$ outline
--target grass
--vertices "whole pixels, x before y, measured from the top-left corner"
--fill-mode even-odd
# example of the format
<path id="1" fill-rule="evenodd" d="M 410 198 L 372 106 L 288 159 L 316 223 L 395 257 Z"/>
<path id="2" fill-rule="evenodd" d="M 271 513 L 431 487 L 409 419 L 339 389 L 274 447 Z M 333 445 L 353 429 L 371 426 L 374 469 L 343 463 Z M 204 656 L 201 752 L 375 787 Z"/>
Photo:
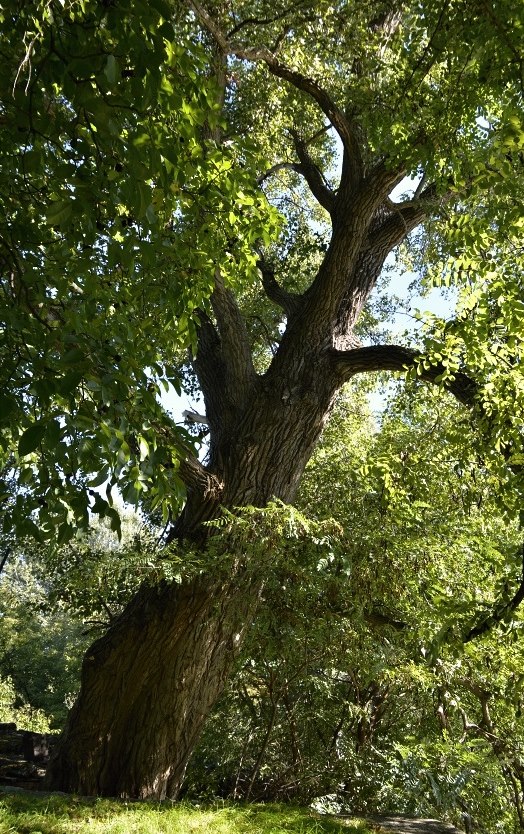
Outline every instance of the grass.
<path id="1" fill-rule="evenodd" d="M 341 821 L 319 816 L 306 809 L 280 805 L 219 805 L 199 807 L 183 803 L 177 804 L 102 800 L 59 795 L 7 794 L 0 794 L 0 834 L 372 834 L 372 830 L 361 820 Z"/>

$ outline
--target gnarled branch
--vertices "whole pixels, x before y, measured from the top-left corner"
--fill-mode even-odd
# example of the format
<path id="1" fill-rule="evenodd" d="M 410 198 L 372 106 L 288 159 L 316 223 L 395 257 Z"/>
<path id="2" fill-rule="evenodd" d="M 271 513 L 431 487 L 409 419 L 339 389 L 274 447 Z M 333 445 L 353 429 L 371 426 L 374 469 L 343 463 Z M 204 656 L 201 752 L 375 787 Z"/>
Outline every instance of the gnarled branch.
<path id="1" fill-rule="evenodd" d="M 219 499 L 221 495 L 223 487 L 223 483 L 213 473 L 209 472 L 203 464 L 194 456 L 188 456 L 180 462 L 179 474 L 186 487 L 194 492 L 198 493 L 203 500 L 212 500 Z"/>
<path id="2" fill-rule="evenodd" d="M 191 455 L 180 462 L 179 474 L 187 489 L 187 499 L 185 507 L 176 522 L 171 528 L 166 538 L 166 545 L 179 538 L 205 537 L 206 533 L 200 525 L 213 518 L 222 499 L 224 484 L 218 477 L 207 469 L 196 457 Z M 189 525 L 187 519 L 192 519 Z"/>
<path id="3" fill-rule="evenodd" d="M 260 257 L 258 263 L 258 267 L 261 273 L 263 288 L 268 298 L 283 309 L 288 319 L 294 315 L 298 311 L 300 304 L 300 298 L 297 294 L 291 293 L 284 289 L 276 280 L 274 270 L 268 262 L 264 258 Z"/>
<path id="4" fill-rule="evenodd" d="M 372 345 L 348 351 L 332 351 L 332 358 L 336 369 L 340 375 L 342 381 L 347 381 L 354 376 L 360 373 L 383 371 L 405 371 L 417 366 L 418 375 L 421 380 L 433 383 L 441 383 L 440 378 L 446 369 L 442 363 L 436 363 L 425 369 L 418 361 L 425 355 L 417 351 L 398 345 Z M 474 404 L 477 388 L 477 384 L 466 374 L 457 371 L 452 379 L 442 381 L 443 386 L 462 403 L 470 407 Z"/>

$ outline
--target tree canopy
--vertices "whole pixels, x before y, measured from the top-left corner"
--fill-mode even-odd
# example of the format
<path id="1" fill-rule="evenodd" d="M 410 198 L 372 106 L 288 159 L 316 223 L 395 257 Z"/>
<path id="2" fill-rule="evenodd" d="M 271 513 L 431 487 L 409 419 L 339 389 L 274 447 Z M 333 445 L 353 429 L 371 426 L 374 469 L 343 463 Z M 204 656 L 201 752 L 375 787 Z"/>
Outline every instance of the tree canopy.
<path id="1" fill-rule="evenodd" d="M 372 275 L 350 320 L 353 327 L 377 277 L 385 254 L 428 215 L 436 218 L 417 244 L 417 259 L 432 281 L 458 284 L 461 303 L 455 320 L 432 329 L 430 346 L 444 381 L 466 367 L 490 406 L 490 431 L 496 446 L 520 439 L 514 403 L 521 405 L 521 250 L 518 243 L 522 225 L 522 21 L 512 4 L 453 3 L 408 5 L 300 3 L 272 8 L 247 4 L 228 9 L 158 3 L 8 5 L 4 8 L 1 87 L 2 137 L 2 444 L 5 469 L 17 466 L 22 489 L 4 513 L 4 529 L 67 541 L 92 512 L 111 516 L 116 530 L 119 514 L 93 488 L 117 484 L 131 503 L 147 493 L 149 504 L 174 517 L 185 490 L 177 466 L 192 445 L 158 405 L 159 386 L 181 386 L 180 361 L 185 348 L 196 345 L 196 310 L 208 310 L 216 272 L 252 306 L 259 293 L 253 273 L 258 262 L 267 295 L 286 309 L 297 292 L 321 290 L 321 280 L 310 283 L 327 246 L 329 222 L 341 223 L 355 199 L 354 186 L 362 176 L 374 179 L 384 207 L 372 228 Z M 260 300 L 249 327 L 254 341 L 277 343 L 281 317 Z M 390 348 L 388 358 L 377 348 L 361 355 L 361 363 L 403 369 L 411 356 Z M 411 196 L 396 203 L 387 195 L 404 177 L 413 177 Z M 342 147 L 342 179 L 339 184 L 333 160 L 335 134 Z M 265 198 L 270 197 L 286 222 L 286 230 L 275 240 L 276 216 Z M 339 358 L 345 376 L 358 369 L 356 356 Z M 341 333 L 349 326 L 343 301 L 336 324 Z"/>

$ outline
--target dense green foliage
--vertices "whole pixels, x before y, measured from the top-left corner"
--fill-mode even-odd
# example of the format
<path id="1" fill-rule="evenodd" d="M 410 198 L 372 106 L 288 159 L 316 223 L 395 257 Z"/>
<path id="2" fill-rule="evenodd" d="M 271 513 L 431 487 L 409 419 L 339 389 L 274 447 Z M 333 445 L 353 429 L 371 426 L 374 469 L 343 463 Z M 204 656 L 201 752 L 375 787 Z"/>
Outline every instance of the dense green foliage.
<path id="1" fill-rule="evenodd" d="M 115 530 L 120 524 L 109 490 L 117 482 L 126 500 L 134 503 L 146 492 L 150 507 L 161 506 L 166 520 L 183 498 L 183 487 L 176 473 L 179 458 L 193 445 L 159 406 L 157 399 L 162 386 L 180 388 L 179 354 L 195 341 L 194 309 L 206 306 L 218 265 L 227 277 L 240 263 L 246 276 L 254 269 L 253 241 L 271 236 L 271 213 L 262 195 L 252 195 L 249 152 L 246 148 L 243 169 L 233 164 L 235 150 L 217 146 L 211 133 L 220 120 L 216 85 L 207 75 L 204 52 L 185 33 L 173 30 L 170 7 L 164 3 L 101 4 L 94 2 L 18 4 L 4 4 L 1 13 L 0 115 L 2 135 L 0 157 L 1 463 L 4 470 L 16 465 L 20 489 L 11 503 L 8 484 L 2 491 L 3 530 L 66 541 L 88 522 L 88 512 L 110 517 Z M 107 483 L 107 500 L 92 489 Z M 223 252 L 232 236 L 236 238 L 233 254 Z"/>
<path id="2" fill-rule="evenodd" d="M 420 390 L 396 398 L 382 417 L 380 431 L 374 431 L 362 399 L 343 399 L 312 461 L 301 492 L 300 503 L 311 517 L 338 519 L 323 535 L 311 533 L 308 545 L 288 548 L 265 587 L 263 606 L 245 646 L 238 673 L 211 720 L 188 774 L 189 789 L 240 798 L 283 798 L 304 801 L 327 795 L 328 807 L 402 812 L 449 818 L 460 826 L 466 814 L 487 832 L 519 831 L 518 816 L 522 793 L 524 726 L 521 715 L 522 617 L 517 613 L 479 640 L 464 642 L 469 631 L 520 586 L 521 540 L 517 524 L 500 510 L 492 490 L 493 476 L 476 465 L 475 428 L 446 396 Z"/>
<path id="3" fill-rule="evenodd" d="M 20 702 L 19 696 L 11 679 L 0 677 L 0 722 L 13 723 L 22 728 L 33 731 L 45 733 L 50 730 L 49 719 L 45 713 L 29 705 Z"/>
<path id="4" fill-rule="evenodd" d="M 489 11 L 461 1 L 442 9 L 429 2 L 412 6 L 398 27 L 396 6 L 302 3 L 293 11 L 278 8 L 269 17 L 255 4 L 240 4 L 230 14 L 217 8 L 215 28 L 235 23 L 225 103 L 214 52 L 194 28 L 206 11 L 158 0 L 154 3 L 83 3 L 4 4 L 0 19 L 3 32 L 0 81 L 1 169 L 2 466 L 17 468 L 21 489 L 11 504 L 4 489 L 3 529 L 65 541 L 88 522 L 88 511 L 108 516 L 119 527 L 109 488 L 118 483 L 127 500 L 162 507 L 165 519 L 174 514 L 184 495 L 176 467 L 192 443 L 157 404 L 162 385 L 180 387 L 180 352 L 196 340 L 194 310 L 207 307 L 217 267 L 244 300 L 256 351 L 264 353 L 277 337 L 280 319 L 254 288 L 255 242 L 271 243 L 276 219 L 256 181 L 275 165 L 283 171 L 267 180 L 265 191 L 289 222 L 279 244 L 269 251 L 285 287 L 295 291 L 307 286 L 326 249 L 325 211 L 313 203 L 292 159 L 300 146 L 333 182 L 333 137 L 324 127 L 321 98 L 300 80 L 320 77 L 332 100 L 349 111 L 364 165 L 380 159 L 431 186 L 433 196 L 450 189 L 455 209 L 440 215 L 422 257 L 432 281 L 457 281 L 462 287 L 460 308 L 453 325 L 438 326 L 430 345 L 434 357 L 444 356 L 445 376 L 465 365 L 477 377 L 486 398 L 490 441 L 495 448 L 521 438 L 513 404 L 521 402 L 521 253 L 518 241 L 522 220 L 522 22 L 519 9 L 499 0 Z M 278 42 L 278 60 L 265 75 L 263 44 Z M 281 68 L 289 66 L 292 84 L 283 84 Z M 88 490 L 109 484 L 106 498 Z"/>

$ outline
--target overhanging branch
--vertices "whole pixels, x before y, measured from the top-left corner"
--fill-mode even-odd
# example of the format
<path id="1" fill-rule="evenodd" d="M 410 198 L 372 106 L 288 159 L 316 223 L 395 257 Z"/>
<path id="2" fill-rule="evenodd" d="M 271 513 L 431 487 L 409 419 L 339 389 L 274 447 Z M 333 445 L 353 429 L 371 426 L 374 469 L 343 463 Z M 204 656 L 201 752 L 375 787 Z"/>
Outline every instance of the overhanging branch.
<path id="1" fill-rule="evenodd" d="M 358 373 L 378 371 L 406 371 L 416 366 L 418 378 L 424 381 L 441 384 L 462 403 L 469 407 L 473 407 L 478 389 L 477 385 L 467 374 L 457 372 L 451 380 L 440 380 L 445 369 L 442 363 L 435 363 L 426 368 L 419 361 L 425 357 L 419 352 L 397 345 L 377 345 L 346 351 L 333 351 L 332 354 L 335 365 L 343 380 L 347 381 Z M 517 589 L 511 598 L 499 600 L 494 606 L 492 610 L 466 632 L 462 641 L 466 643 L 489 632 L 492 628 L 511 616 L 524 601 L 524 544 L 521 551 L 522 563 L 521 578 Z"/>
<path id="2" fill-rule="evenodd" d="M 411 368 L 417 367 L 418 378 L 424 381 L 442 385 L 462 403 L 470 407 L 473 406 L 477 389 L 477 385 L 470 377 L 463 373 L 457 372 L 451 380 L 440 380 L 446 369 L 442 363 L 434 363 L 427 368 L 420 364 L 420 359 L 425 358 L 422 353 L 399 345 L 374 345 L 347 351 L 332 351 L 332 356 L 335 367 L 341 377 L 341 381 L 347 381 L 359 373 L 385 371 L 405 372 Z"/>
<path id="3" fill-rule="evenodd" d="M 224 484 L 213 474 L 207 470 L 203 464 L 194 456 L 188 456 L 180 462 L 179 474 L 186 487 L 199 494 L 203 500 L 216 500 L 220 498 Z"/>

